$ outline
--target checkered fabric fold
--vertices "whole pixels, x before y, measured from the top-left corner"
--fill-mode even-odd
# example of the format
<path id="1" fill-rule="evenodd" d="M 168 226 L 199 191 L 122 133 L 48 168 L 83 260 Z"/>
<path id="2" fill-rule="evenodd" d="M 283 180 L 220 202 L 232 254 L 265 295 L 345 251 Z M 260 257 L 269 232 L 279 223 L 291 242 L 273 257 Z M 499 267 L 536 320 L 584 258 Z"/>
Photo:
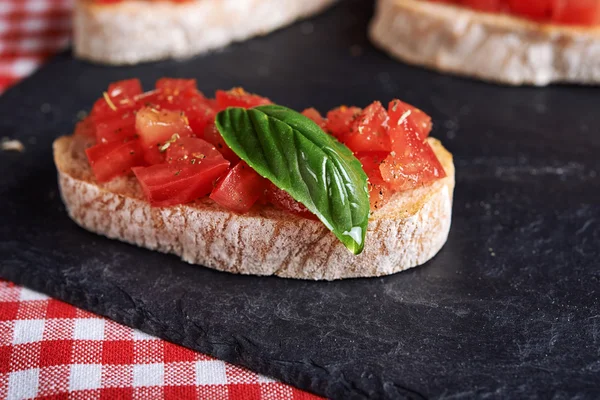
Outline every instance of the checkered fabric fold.
<path id="1" fill-rule="evenodd" d="M 309 400 L 317 397 L 245 369 L 184 348 L 121 325 L 33 291 L 5 282 L 0 282 L 0 399 L 44 398 L 63 399 L 211 399 L 237 400 L 270 399 Z"/>
<path id="2" fill-rule="evenodd" d="M 13 84 L 35 71 L 47 58 L 68 46 L 71 30 L 71 11 L 74 0 L 0 0 L 0 93 Z"/>

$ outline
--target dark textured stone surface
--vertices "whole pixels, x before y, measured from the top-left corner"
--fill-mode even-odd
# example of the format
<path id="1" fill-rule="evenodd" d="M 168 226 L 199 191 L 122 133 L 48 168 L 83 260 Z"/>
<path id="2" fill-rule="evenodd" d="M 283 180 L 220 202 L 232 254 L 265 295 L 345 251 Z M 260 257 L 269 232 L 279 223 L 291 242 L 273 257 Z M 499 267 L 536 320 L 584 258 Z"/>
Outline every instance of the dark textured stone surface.
<path id="1" fill-rule="evenodd" d="M 185 62 L 171 62 L 128 68 L 104 68 L 75 61 L 67 54 L 58 57 L 35 76 L 0 98 L 0 135 L 21 139 L 28 149 L 23 154 L 0 153 L 0 276 L 172 341 L 267 374 L 313 392 L 335 398 L 483 398 L 566 397 L 593 398 L 600 396 L 600 309 L 599 305 L 600 207 L 600 122 L 598 89 L 578 87 L 504 88 L 445 76 L 397 64 L 368 45 L 364 33 L 370 10 L 369 1 L 347 1 L 317 19 L 221 52 Z M 423 267 L 385 278 L 322 283 L 229 275 L 185 264 L 174 257 L 151 252 L 87 233 L 69 220 L 58 196 L 50 145 L 57 135 L 71 132 L 78 110 L 87 109 L 109 81 L 140 75 L 147 86 L 162 75 L 196 77 L 203 91 L 240 85 L 298 109 L 312 105 L 324 111 L 343 102 L 364 105 L 373 100 L 400 97 L 428 111 L 435 120 L 434 136 L 440 137 L 455 156 L 458 173 L 453 226 L 448 243 L 434 260 Z"/>

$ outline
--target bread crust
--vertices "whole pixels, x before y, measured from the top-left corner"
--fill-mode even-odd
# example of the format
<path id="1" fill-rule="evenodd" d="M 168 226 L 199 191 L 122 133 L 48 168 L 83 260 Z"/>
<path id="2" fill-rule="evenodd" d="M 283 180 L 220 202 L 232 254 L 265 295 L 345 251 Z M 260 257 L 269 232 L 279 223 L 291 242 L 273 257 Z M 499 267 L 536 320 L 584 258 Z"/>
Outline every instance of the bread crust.
<path id="1" fill-rule="evenodd" d="M 598 84 L 600 80 L 600 27 L 576 27 L 539 23 L 507 15 L 484 13 L 457 6 L 420 0 L 378 0 L 375 16 L 371 22 L 369 34 L 372 41 L 391 55 L 408 63 L 424 66 L 442 71 L 510 85 L 531 85 L 542 86 L 555 82 L 566 82 L 584 84 Z"/>
<path id="2" fill-rule="evenodd" d="M 370 218 L 365 249 L 360 255 L 352 255 L 321 222 L 303 218 L 269 206 L 255 207 L 247 214 L 236 215 L 220 207 L 207 197 L 190 204 L 154 209 L 144 198 L 138 183 L 133 177 L 121 177 L 102 184 L 96 182 L 83 151 L 89 143 L 77 136 L 64 136 L 54 142 L 54 157 L 57 168 L 60 191 L 69 216 L 81 227 L 96 233 L 149 249 L 178 255 L 185 261 L 232 273 L 259 275 L 273 275 L 289 278 L 324 280 L 388 275 L 425 263 L 439 251 L 447 239 L 451 221 L 452 199 L 454 184 L 454 167 L 451 154 L 435 139 L 429 139 L 448 176 L 430 185 L 398 194 L 386 205 L 372 214 Z"/>
<path id="3" fill-rule="evenodd" d="M 291 23 L 298 19 L 316 14 L 337 0 L 196 0 L 180 3 L 165 1 L 150 2 L 142 0 L 129 0 L 114 4 L 99 4 L 86 0 L 76 0 L 74 10 L 74 51 L 76 56 L 93 62 L 116 65 L 124 65 L 173 58 L 185 58 L 224 46 L 235 41 L 240 41 L 256 35 L 262 35 Z"/>

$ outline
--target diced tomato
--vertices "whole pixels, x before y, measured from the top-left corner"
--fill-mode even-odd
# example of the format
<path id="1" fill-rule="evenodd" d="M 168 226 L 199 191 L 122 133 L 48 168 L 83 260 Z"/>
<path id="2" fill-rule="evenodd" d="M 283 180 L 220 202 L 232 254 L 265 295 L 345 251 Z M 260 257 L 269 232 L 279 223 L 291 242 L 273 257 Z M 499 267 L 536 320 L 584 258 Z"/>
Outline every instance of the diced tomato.
<path id="1" fill-rule="evenodd" d="M 183 111 L 188 119 L 189 124 L 196 136 L 201 137 L 207 125 L 213 121 L 216 114 L 208 100 L 188 82 L 180 82 L 181 80 L 168 80 L 160 84 L 161 89 L 157 89 L 137 97 L 136 99 L 138 107 L 147 106 L 151 106 L 158 109 L 177 111 Z"/>
<path id="2" fill-rule="evenodd" d="M 596 0 L 552 0 L 553 2 L 552 21 L 560 24 L 577 25 L 600 25 L 600 1 Z"/>
<path id="3" fill-rule="evenodd" d="M 327 123 L 327 122 L 319 112 L 314 108 L 307 108 L 309 109 L 305 109 L 302 113 L 303 115 L 309 118 L 322 128 L 324 130 L 326 129 Z"/>
<path id="4" fill-rule="evenodd" d="M 502 10 L 502 0 L 461 0 L 459 3 L 479 11 L 488 12 L 498 12 Z M 520 0 L 523 1 L 530 1 L 528 0 Z"/>
<path id="5" fill-rule="evenodd" d="M 235 106 L 248 108 L 271 103 L 268 99 L 248 93 L 240 88 L 217 92 L 215 100 L 206 99 L 197 89 L 195 80 L 164 78 L 157 81 L 155 90 L 142 94 L 139 80 L 120 81 L 110 85 L 103 97 L 97 101 L 89 117 L 78 125 L 75 134 L 96 139 L 98 144 L 85 151 L 98 181 L 106 181 L 133 170 L 152 206 L 165 206 L 186 203 L 208 194 L 217 203 L 230 210 L 240 213 L 246 212 L 258 201 L 306 217 L 316 219 L 314 215 L 288 194 L 257 174 L 229 148 L 215 126 L 214 119 L 216 111 Z M 395 99 L 386 110 L 378 101 L 363 109 L 352 107 L 340 107 L 329 112 L 326 119 L 313 107 L 302 112 L 326 131 L 337 137 L 355 153 L 367 174 L 372 210 L 382 207 L 396 191 L 410 189 L 446 175 L 443 168 L 425 139 L 431 130 L 431 119 L 419 109 Z M 230 170 L 229 164 L 236 165 Z"/>
<path id="6" fill-rule="evenodd" d="M 147 167 L 135 167 L 133 171 L 141 185 L 146 197 L 153 206 L 168 206 L 187 203 L 209 194 L 213 188 L 214 182 L 229 168 L 229 162 L 221 157 L 202 159 L 194 164 L 188 163 L 168 163 L 158 164 Z"/>
<path id="7" fill-rule="evenodd" d="M 232 163 L 237 163 L 240 159 L 230 147 L 228 146 L 213 122 L 206 127 L 204 134 L 204 140 L 214 145 L 224 158 L 228 160 Z"/>
<path id="8" fill-rule="evenodd" d="M 239 213 L 244 213 L 248 211 L 264 193 L 268 181 L 257 173 L 244 161 L 240 161 L 225 176 L 220 179 L 210 195 L 210 198 L 226 209 Z"/>
<path id="9" fill-rule="evenodd" d="M 183 101 L 182 108 L 189 120 L 189 124 L 196 136 L 202 137 L 207 126 L 215 120 L 216 113 L 212 108 L 207 105 L 206 99 L 200 96 L 196 95 L 187 98 Z"/>
<path id="10" fill-rule="evenodd" d="M 343 136 L 349 133 L 354 122 L 360 114 L 362 110 L 357 107 L 352 107 L 342 106 L 332 110 L 327 113 L 327 123 L 326 130 L 334 136 L 341 140 Z"/>
<path id="11" fill-rule="evenodd" d="M 215 147 L 215 146 L 201 139 L 193 137 L 184 137 L 177 140 L 173 143 L 169 143 L 169 147 L 166 151 L 166 161 L 170 163 L 179 162 L 189 162 L 194 164 L 200 160 L 208 158 L 215 158 L 222 157 L 222 155 Z"/>
<path id="12" fill-rule="evenodd" d="M 218 112 L 229 107 L 237 107 L 250 108 L 262 105 L 271 104 L 273 103 L 267 98 L 248 93 L 243 88 L 235 88 L 228 91 L 218 90 L 216 93 L 216 100 Z"/>
<path id="13" fill-rule="evenodd" d="M 366 152 L 354 154 L 360 162 L 365 172 L 368 176 L 370 181 L 377 184 L 383 184 L 385 183 L 382 178 L 379 169 L 380 165 L 390 153 L 384 152 Z"/>
<path id="14" fill-rule="evenodd" d="M 144 148 L 144 157 L 148 163 L 153 164 L 164 162 L 164 151 L 168 148 L 167 144 L 173 142 L 179 138 L 193 136 L 193 133 L 183 112 L 166 110 L 158 110 L 152 107 L 145 107 L 137 112 L 135 124 L 136 131 Z"/>
<path id="15" fill-rule="evenodd" d="M 411 127 L 413 127 L 418 134 L 420 139 L 425 139 L 429 134 L 432 128 L 432 122 L 429 116 L 419 109 L 411 105 L 396 99 L 390 102 L 388 106 L 388 114 L 390 118 L 389 123 L 390 128 L 401 125 L 406 121 Z"/>
<path id="16" fill-rule="evenodd" d="M 487 12 L 500 13 L 504 12 L 530 19 L 536 21 L 548 22 L 548 21 L 560 24 L 590 26 L 600 25 L 600 1 L 596 0 L 429 0 L 434 2 L 449 3 L 460 5 L 481 11 Z"/>
<path id="17" fill-rule="evenodd" d="M 396 127 L 390 130 L 390 134 L 393 138 L 393 150 L 387 158 L 381 163 L 380 168 L 381 175 L 384 181 L 388 183 L 390 187 L 397 191 L 408 190 L 441 178 L 446 176 L 444 169 L 429 144 L 425 141 L 420 139 L 414 130 L 403 127 Z"/>
<path id="18" fill-rule="evenodd" d="M 171 95 L 178 95 L 184 92 L 192 91 L 197 91 L 197 84 L 195 79 L 186 79 L 166 78 L 162 78 L 157 81 L 155 86 L 157 90 L 162 90 L 162 91 Z"/>
<path id="19" fill-rule="evenodd" d="M 516 15 L 536 20 L 546 20 L 550 18 L 552 13 L 551 0 L 529 0 L 525 1 L 521 0 L 507 0 L 508 5 L 510 12 Z"/>
<path id="20" fill-rule="evenodd" d="M 369 180 L 368 186 L 370 205 L 371 210 L 375 211 L 386 205 L 389 201 L 393 194 L 392 189 L 386 184 L 376 184 L 370 181 Z"/>
<path id="21" fill-rule="evenodd" d="M 110 98 L 115 99 L 133 99 L 137 95 L 142 94 L 142 87 L 141 83 L 139 79 L 128 79 L 111 83 L 108 87 L 107 92 Z"/>
<path id="22" fill-rule="evenodd" d="M 319 219 L 301 203 L 297 201 L 288 193 L 269 182 L 265 193 L 267 201 L 276 207 L 282 210 L 287 211 L 305 218 L 314 219 Z"/>
<path id="23" fill-rule="evenodd" d="M 163 91 L 157 89 L 148 91 L 134 97 L 136 104 L 136 108 L 139 109 L 145 107 L 149 107 L 160 108 L 159 103 L 163 98 Z"/>
<path id="24" fill-rule="evenodd" d="M 97 123 L 106 118 L 112 118 L 121 114 L 126 111 L 136 109 L 135 97 L 142 93 L 142 88 L 139 79 L 131 79 L 115 82 L 109 85 L 108 90 L 104 93 L 103 97 L 96 101 L 90 114 L 94 122 Z"/>
<path id="25" fill-rule="evenodd" d="M 97 3 L 102 4 L 114 4 L 122 2 L 126 0 L 93 0 L 91 1 Z M 169 0 L 170 2 L 177 3 L 183 3 L 188 2 L 193 0 Z"/>
<path id="26" fill-rule="evenodd" d="M 116 115 L 113 117 L 102 120 L 96 124 L 96 138 L 99 143 L 105 143 L 117 141 L 121 141 L 127 138 L 133 138 L 136 134 L 135 125 L 136 117 L 134 111 L 128 111 L 120 115 Z"/>
<path id="27" fill-rule="evenodd" d="M 99 182 L 104 182 L 109 181 L 114 178 L 129 173 L 132 167 L 138 166 L 144 164 L 143 153 L 139 140 L 130 140 L 130 141 L 99 144 L 86 149 L 86 154 L 95 176 Z"/>
<path id="28" fill-rule="evenodd" d="M 91 138 L 96 138 L 96 131 L 95 126 L 91 118 L 87 117 L 86 118 L 78 122 L 76 125 L 74 134 L 80 136 Z"/>
<path id="29" fill-rule="evenodd" d="M 182 110 L 188 106 L 190 102 L 199 103 L 206 107 L 212 108 L 210 102 L 201 92 L 196 89 L 196 80 L 191 80 L 164 78 L 157 82 L 155 90 L 148 92 L 136 97 L 136 100 L 140 106 L 153 105 L 157 108 L 176 109 Z"/>
<path id="30" fill-rule="evenodd" d="M 380 166 L 388 155 L 388 153 L 382 152 L 359 153 L 356 156 L 361 163 L 365 172 L 368 177 L 368 186 L 370 198 L 371 209 L 375 210 L 380 208 L 387 203 L 392 194 L 388 183 L 384 181 L 381 175 Z"/>
<path id="31" fill-rule="evenodd" d="M 386 111 L 380 102 L 376 101 L 364 109 L 355 120 L 349 133 L 341 139 L 353 152 L 378 151 L 391 151 L 391 144 L 388 132 L 388 122 L 389 118 Z"/>

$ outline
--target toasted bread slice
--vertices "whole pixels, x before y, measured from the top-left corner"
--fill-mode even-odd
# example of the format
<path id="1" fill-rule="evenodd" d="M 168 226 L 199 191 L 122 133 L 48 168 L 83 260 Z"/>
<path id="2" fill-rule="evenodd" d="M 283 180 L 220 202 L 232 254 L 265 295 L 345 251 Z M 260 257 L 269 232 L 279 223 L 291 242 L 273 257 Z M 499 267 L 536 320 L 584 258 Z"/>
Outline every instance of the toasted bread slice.
<path id="1" fill-rule="evenodd" d="M 378 0 L 376 14 L 370 25 L 370 38 L 377 45 L 395 57 L 408 63 L 424 66 L 443 71 L 511 85 L 521 85 L 525 84 L 541 86 L 554 82 L 567 82 L 585 84 L 600 84 L 600 27 L 574 27 L 539 23 L 507 15 L 489 14 L 451 5 L 420 0 Z"/>
<path id="2" fill-rule="evenodd" d="M 247 214 L 238 215 L 222 208 L 208 198 L 199 199 L 195 203 L 164 208 L 153 208 L 144 198 L 140 187 L 134 177 L 121 177 L 102 184 L 96 181 L 87 160 L 84 150 L 89 143 L 80 136 L 63 136 L 54 142 L 54 157 L 58 172 L 60 191 L 70 217 L 83 228 L 106 236 L 153 250 L 177 255 L 187 262 L 234 273 L 260 275 L 274 275 L 291 278 L 323 280 L 387 275 L 425 263 L 437 253 L 446 241 L 450 226 L 454 183 L 454 167 L 451 154 L 436 139 L 429 139 L 448 176 L 432 184 L 395 195 L 391 201 L 370 216 L 365 249 L 360 255 L 353 255 L 320 221 L 303 218 L 269 206 L 255 207 Z"/>
<path id="3" fill-rule="evenodd" d="M 76 0 L 74 11 L 74 51 L 78 57 L 100 63 L 120 65 L 174 58 L 182 58 L 191 56 L 224 46 L 234 41 L 240 41 L 256 35 L 262 35 L 291 23 L 298 19 L 312 15 L 332 4 L 335 0 L 192 0 L 180 3 L 164 1 L 128 0 L 112 4 L 99 4 L 89 0 Z"/>

